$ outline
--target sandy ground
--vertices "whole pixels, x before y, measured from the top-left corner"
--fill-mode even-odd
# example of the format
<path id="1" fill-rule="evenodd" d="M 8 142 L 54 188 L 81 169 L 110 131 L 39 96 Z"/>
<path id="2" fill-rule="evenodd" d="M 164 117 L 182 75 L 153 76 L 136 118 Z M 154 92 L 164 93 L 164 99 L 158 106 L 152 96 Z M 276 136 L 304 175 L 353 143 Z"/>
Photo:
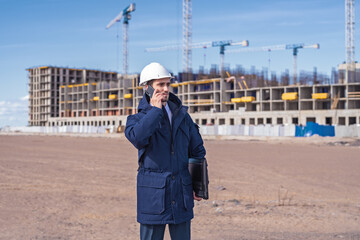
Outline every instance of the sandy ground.
<path id="1" fill-rule="evenodd" d="M 205 140 L 209 165 L 210 189 L 210 200 L 197 202 L 194 210 L 195 216 L 192 222 L 192 239 L 218 240 L 223 239 L 360 239 L 360 139 L 311 138 L 241 138 L 237 140 L 220 140 L 216 138 Z M 139 239 L 139 226 L 136 220 L 136 185 L 137 153 L 134 147 L 120 135 L 112 137 L 28 136 L 16 135 L 0 135 L 0 239 Z M 167 231 L 165 239 L 170 239 Z"/>

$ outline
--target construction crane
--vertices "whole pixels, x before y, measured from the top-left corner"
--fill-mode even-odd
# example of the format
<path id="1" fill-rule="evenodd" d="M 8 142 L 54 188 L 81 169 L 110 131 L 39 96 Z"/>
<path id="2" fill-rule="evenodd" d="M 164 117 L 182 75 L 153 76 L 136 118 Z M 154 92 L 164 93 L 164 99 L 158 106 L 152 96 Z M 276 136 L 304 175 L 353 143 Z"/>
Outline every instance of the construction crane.
<path id="1" fill-rule="evenodd" d="M 306 45 L 302 43 L 298 44 L 290 44 L 278 45 L 268 46 L 258 47 L 235 49 L 227 51 L 230 53 L 239 52 L 247 52 L 262 51 L 266 51 L 271 52 L 269 51 L 284 50 L 289 50 L 289 49 L 293 50 L 293 60 L 294 58 L 293 67 L 293 74 L 294 84 L 298 83 L 297 82 L 297 58 L 298 50 L 302 48 L 312 48 L 319 49 L 320 45 L 318 44 Z"/>
<path id="2" fill-rule="evenodd" d="M 183 27 L 182 31 L 183 37 L 182 43 L 183 45 L 182 49 L 183 55 L 182 61 L 183 67 L 183 72 L 187 73 L 191 73 L 192 71 L 191 67 L 192 63 L 192 52 L 191 48 L 192 42 L 192 0 L 183 0 Z"/>
<path id="3" fill-rule="evenodd" d="M 220 72 L 222 79 L 224 76 L 223 72 L 224 70 L 224 63 L 225 47 L 228 46 L 233 46 L 240 45 L 244 47 L 247 47 L 249 44 L 250 43 L 246 40 L 245 40 L 241 42 L 233 42 L 230 40 L 226 41 L 224 41 L 212 42 L 212 47 L 220 47 Z"/>
<path id="4" fill-rule="evenodd" d="M 350 82 L 355 81 L 355 67 L 356 69 L 355 62 L 355 5 L 355 0 L 345 0 L 345 39 L 346 61 L 346 73 L 345 80 L 346 82 Z"/>
<path id="5" fill-rule="evenodd" d="M 225 40 L 221 41 L 217 41 L 207 42 L 196 43 L 192 44 L 189 48 L 191 49 L 198 48 L 219 47 L 220 49 L 220 71 L 221 77 L 224 77 L 223 70 L 224 72 L 224 61 L 225 47 L 230 46 L 241 46 L 246 47 L 249 45 L 249 41 L 245 40 L 237 42 L 233 42 L 230 40 Z M 153 48 L 146 48 L 145 51 L 148 52 L 156 52 L 172 50 L 177 50 L 181 48 L 181 47 L 177 45 L 172 45 L 174 46 L 168 46 Z"/>
<path id="6" fill-rule="evenodd" d="M 135 5 L 136 4 L 132 3 L 121 12 L 112 20 L 110 22 L 106 27 L 106 29 L 108 29 L 117 22 L 121 22 L 119 21 L 123 18 L 124 19 L 123 22 L 123 73 L 126 78 L 128 71 L 128 46 L 127 48 L 128 40 L 128 27 L 129 21 L 131 18 L 131 17 L 130 13 L 134 11 L 135 11 Z"/>
<path id="7" fill-rule="evenodd" d="M 237 44 L 230 41 L 210 42 L 193 44 L 192 41 L 192 0 L 183 0 L 182 11 L 183 15 L 182 16 L 182 66 L 184 73 L 192 73 L 192 48 L 202 48 L 218 46 L 220 47 L 220 54 L 221 58 L 220 63 L 220 71 L 223 77 L 223 68 L 224 52 L 225 46 L 235 45 L 239 45 L 248 46 L 248 41 Z M 169 47 L 156 48 L 150 49 L 149 47 L 146 51 L 150 52 L 172 50 L 178 50 L 181 48 L 178 46 L 167 46 Z"/>
<path id="8" fill-rule="evenodd" d="M 182 67 L 184 73 L 192 73 L 192 48 L 203 48 L 219 46 L 220 48 L 220 54 L 221 58 L 220 62 L 221 74 L 223 74 L 223 70 L 224 52 L 225 46 L 235 45 L 239 45 L 248 46 L 248 41 L 244 41 L 240 43 L 233 43 L 230 41 L 208 42 L 204 43 L 197 43 L 193 44 L 192 41 L 192 0 L 183 0 L 182 13 L 183 13 L 182 20 L 182 54 L 183 52 L 182 61 Z M 179 46 L 170 46 L 168 47 L 149 49 L 146 50 L 150 52 L 157 51 L 176 50 L 180 49 Z"/>

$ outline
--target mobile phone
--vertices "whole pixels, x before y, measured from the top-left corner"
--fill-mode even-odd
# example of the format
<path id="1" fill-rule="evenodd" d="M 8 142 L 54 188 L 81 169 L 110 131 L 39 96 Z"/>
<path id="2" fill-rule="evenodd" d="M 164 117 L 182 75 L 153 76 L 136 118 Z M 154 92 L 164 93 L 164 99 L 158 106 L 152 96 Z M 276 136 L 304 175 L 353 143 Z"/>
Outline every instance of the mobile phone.
<path id="1" fill-rule="evenodd" d="M 150 98 L 151 99 L 152 98 L 153 94 L 155 91 L 155 89 L 150 85 L 148 85 L 147 90 L 145 92 Z"/>

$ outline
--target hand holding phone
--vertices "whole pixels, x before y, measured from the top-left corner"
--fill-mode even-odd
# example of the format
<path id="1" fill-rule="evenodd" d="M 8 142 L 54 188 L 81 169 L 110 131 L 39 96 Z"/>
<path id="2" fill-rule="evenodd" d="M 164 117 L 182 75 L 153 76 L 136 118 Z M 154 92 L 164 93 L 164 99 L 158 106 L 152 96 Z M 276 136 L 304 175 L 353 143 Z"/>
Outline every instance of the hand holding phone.
<path id="1" fill-rule="evenodd" d="M 145 92 L 150 98 L 151 99 L 152 98 L 155 91 L 155 89 L 150 85 L 148 85 L 146 91 Z"/>
<path id="2" fill-rule="evenodd" d="M 161 109 L 162 107 L 161 96 L 159 92 L 154 89 L 151 85 L 148 85 L 146 91 L 145 89 L 145 93 L 150 97 L 150 102 L 152 105 Z"/>

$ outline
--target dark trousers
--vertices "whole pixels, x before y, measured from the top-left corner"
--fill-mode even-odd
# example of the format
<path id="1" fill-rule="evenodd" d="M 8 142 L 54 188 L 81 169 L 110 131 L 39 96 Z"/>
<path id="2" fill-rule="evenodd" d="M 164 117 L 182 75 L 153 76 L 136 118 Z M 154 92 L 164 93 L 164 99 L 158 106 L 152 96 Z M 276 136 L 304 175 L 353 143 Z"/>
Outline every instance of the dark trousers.
<path id="1" fill-rule="evenodd" d="M 166 224 L 160 225 L 156 225 L 140 224 L 140 240 L 163 240 Z M 190 240 L 191 238 L 191 221 L 190 221 L 178 224 L 168 224 L 169 228 L 170 235 L 172 240 Z"/>

